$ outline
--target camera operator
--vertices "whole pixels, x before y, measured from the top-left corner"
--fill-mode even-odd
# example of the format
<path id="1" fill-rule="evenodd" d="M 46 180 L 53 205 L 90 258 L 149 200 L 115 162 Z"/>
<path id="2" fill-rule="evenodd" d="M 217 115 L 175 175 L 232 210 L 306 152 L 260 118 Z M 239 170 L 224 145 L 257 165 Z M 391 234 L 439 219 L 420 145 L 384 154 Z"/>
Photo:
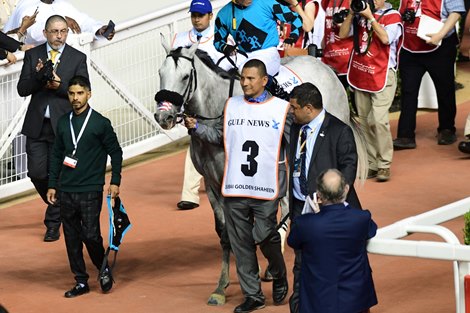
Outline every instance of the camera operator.
<path id="1" fill-rule="evenodd" d="M 355 110 L 356 108 L 353 92 L 348 83 L 346 78 L 348 61 L 353 47 L 353 42 L 352 38 L 339 39 L 339 30 L 342 23 L 349 13 L 350 5 L 350 0 L 322 0 L 322 6 L 325 12 L 325 28 L 323 42 L 323 54 L 322 61 L 333 68 L 345 89 L 349 91 L 351 104 Z"/>
<path id="2" fill-rule="evenodd" d="M 324 22 L 325 14 L 320 4 L 320 0 L 299 0 L 295 5 L 291 5 L 290 7 L 292 11 L 298 13 L 302 20 L 302 28 L 300 31 L 299 38 L 295 42 L 288 44 L 283 44 L 283 49 L 286 51 L 284 56 L 284 51 L 279 50 L 281 57 L 285 56 L 309 54 L 315 57 L 321 57 L 322 53 L 321 47 L 324 30 Z M 291 26 L 289 23 L 283 23 L 281 26 L 284 31 L 283 37 L 289 39 Z"/>
<path id="3" fill-rule="evenodd" d="M 365 2 L 363 11 L 354 14 L 353 9 L 340 27 L 340 39 L 353 35 L 357 38 L 349 64 L 347 77 L 348 81 L 356 90 L 355 97 L 360 123 L 365 130 L 368 149 L 369 171 L 369 177 L 377 177 L 377 181 L 387 181 L 390 177 L 390 167 L 392 162 L 393 148 L 389 122 L 389 109 L 393 101 L 396 89 L 397 56 L 401 46 L 402 40 L 403 26 L 399 12 L 391 8 L 391 4 L 387 3 L 383 0 L 374 0 L 376 11 L 372 12 L 369 3 Z"/>
<path id="4" fill-rule="evenodd" d="M 401 0 L 399 12 L 404 16 L 404 40 L 403 49 L 400 53 L 401 105 L 401 111 L 399 119 L 397 137 L 394 141 L 394 146 L 396 150 L 416 148 L 415 134 L 419 87 L 424 73 L 428 72 L 436 89 L 438 105 L 438 132 L 437 141 L 438 145 L 450 145 L 456 141 L 455 128 L 456 105 L 454 65 L 457 53 L 458 37 L 455 30 L 455 26 L 465 9 L 463 0 L 438 0 L 430 1 L 408 0 Z M 437 33 L 427 34 L 429 40 L 424 40 L 417 36 L 417 29 L 423 16 L 427 16 L 443 22 L 443 26 Z"/>
<path id="5" fill-rule="evenodd" d="M 47 201 L 48 177 L 48 167 L 58 119 L 64 114 L 73 110 L 68 98 L 68 90 L 66 82 L 76 75 L 88 77 L 86 55 L 66 44 L 68 29 L 67 21 L 61 16 L 53 15 L 47 19 L 43 32 L 47 42 L 25 52 L 22 70 L 17 87 L 18 93 L 21 97 L 31 96 L 21 132 L 27 137 L 26 144 L 28 174 L 37 191 L 47 205 L 44 222 L 47 228 L 43 241 L 49 242 L 58 240 L 60 235 L 59 230 L 61 224 L 59 206 L 50 205 Z"/>

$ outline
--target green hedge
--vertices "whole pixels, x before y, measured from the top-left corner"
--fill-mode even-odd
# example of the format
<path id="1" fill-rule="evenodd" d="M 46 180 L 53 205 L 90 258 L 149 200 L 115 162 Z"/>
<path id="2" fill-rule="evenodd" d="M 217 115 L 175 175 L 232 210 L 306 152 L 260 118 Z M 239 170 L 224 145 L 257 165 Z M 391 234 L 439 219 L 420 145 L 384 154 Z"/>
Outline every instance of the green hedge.
<path id="1" fill-rule="evenodd" d="M 388 0 L 390 1 L 386 1 L 392 4 L 393 8 L 398 10 L 400 4 L 400 0 Z"/>

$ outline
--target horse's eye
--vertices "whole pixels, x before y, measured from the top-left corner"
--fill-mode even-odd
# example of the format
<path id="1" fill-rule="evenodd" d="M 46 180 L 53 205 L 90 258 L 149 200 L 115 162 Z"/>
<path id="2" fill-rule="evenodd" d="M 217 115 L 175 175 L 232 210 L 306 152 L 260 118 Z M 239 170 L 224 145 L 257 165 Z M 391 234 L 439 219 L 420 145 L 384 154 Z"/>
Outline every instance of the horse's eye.
<path id="1" fill-rule="evenodd" d="M 183 80 L 185 80 L 189 79 L 189 75 L 185 75 L 183 78 Z"/>

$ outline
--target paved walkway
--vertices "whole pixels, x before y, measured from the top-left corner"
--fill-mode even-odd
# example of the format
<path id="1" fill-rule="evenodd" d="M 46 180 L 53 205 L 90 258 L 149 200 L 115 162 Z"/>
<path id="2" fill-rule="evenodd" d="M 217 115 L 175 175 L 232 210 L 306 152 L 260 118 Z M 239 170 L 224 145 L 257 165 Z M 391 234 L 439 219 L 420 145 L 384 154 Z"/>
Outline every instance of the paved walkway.
<path id="1" fill-rule="evenodd" d="M 43 243 L 44 228 L 42 224 L 44 205 L 38 197 L 32 197 L 2 206 L 0 213 L 0 302 L 13 313 L 35 312 L 50 313 L 98 312 L 103 313 L 130 312 L 189 313 L 230 312 L 243 300 L 232 262 L 231 273 L 231 284 L 227 291 L 227 304 L 221 307 L 210 307 L 205 304 L 207 298 L 215 287 L 220 267 L 220 251 L 209 204 L 206 197 L 202 197 L 201 207 L 191 211 L 177 211 L 176 206 L 181 188 L 185 152 L 180 148 L 164 156 L 126 167 L 123 173 L 122 197 L 133 223 L 133 228 L 127 235 L 121 249 L 115 274 L 116 284 L 111 293 L 106 295 L 101 294 L 98 282 L 93 279 L 97 274 L 88 261 L 91 277 L 89 294 L 75 299 L 65 299 L 62 293 L 73 285 L 73 277 L 69 270 L 63 238 L 53 243 Z M 429 112 L 418 117 L 417 149 L 395 152 L 391 180 L 386 183 L 368 181 L 358 192 L 364 206 L 371 210 L 374 218 L 380 227 L 469 196 L 469 158 L 458 151 L 456 144 L 449 146 L 437 146 L 436 137 L 437 112 Z M 440 313 L 455 312 L 452 267 L 451 262 L 375 255 L 370 255 L 380 305 L 373 308 L 372 313 Z M 465 119 L 470 110 L 469 88 L 458 91 L 459 106 L 457 122 L 459 141 L 464 137 L 462 133 Z M 267 297 L 267 307 L 260 312 L 275 313 L 288 312 L 288 305 L 272 306 L 270 283 L 263 283 L 263 289 Z M 457 80 L 470 88 L 470 65 L 460 65 Z M 444 224 L 462 238 L 463 217 Z M 289 270 L 293 264 L 293 253 L 288 247 L 285 256 Z M 414 235 L 409 238 L 440 240 L 431 235 Z M 102 232 L 107 234 L 107 216 L 102 214 Z M 392 121 L 394 135 L 397 121 Z M 262 267 L 266 265 L 264 259 L 260 257 Z"/>

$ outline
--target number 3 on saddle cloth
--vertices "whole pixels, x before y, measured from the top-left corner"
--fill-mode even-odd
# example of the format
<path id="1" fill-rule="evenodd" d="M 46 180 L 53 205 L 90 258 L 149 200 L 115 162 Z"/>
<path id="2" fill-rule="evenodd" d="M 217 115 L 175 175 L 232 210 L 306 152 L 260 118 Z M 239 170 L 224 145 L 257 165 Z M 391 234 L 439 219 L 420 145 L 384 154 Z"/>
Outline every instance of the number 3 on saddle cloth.
<path id="1" fill-rule="evenodd" d="M 100 272 L 101 274 L 106 268 L 108 266 L 109 270 L 112 270 L 115 266 L 117 254 L 119 247 L 122 242 L 124 236 L 131 227 L 131 223 L 122 203 L 120 198 L 116 196 L 114 203 L 114 208 L 111 204 L 111 197 L 109 194 L 107 197 L 107 204 L 109 215 L 109 246 L 106 250 L 102 266 Z M 108 258 L 109 254 L 111 250 L 115 251 L 114 255 L 114 259 L 112 265 L 108 265 Z"/>

